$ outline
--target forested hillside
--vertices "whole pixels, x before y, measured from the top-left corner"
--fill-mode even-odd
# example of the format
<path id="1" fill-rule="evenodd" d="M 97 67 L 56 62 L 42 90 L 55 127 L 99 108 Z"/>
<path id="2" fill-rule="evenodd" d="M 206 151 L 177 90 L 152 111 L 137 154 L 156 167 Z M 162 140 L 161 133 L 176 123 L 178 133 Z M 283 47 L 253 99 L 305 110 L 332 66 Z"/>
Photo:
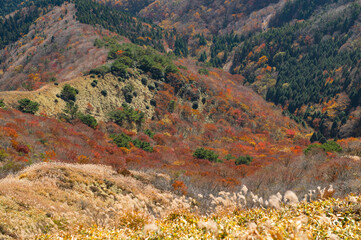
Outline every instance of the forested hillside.
<path id="1" fill-rule="evenodd" d="M 205 66 L 211 66 L 223 68 L 232 73 L 242 74 L 246 79 L 245 84 L 250 86 L 267 100 L 281 106 L 289 116 L 301 124 L 313 127 L 317 133 L 313 136 L 312 140 L 323 140 L 329 138 L 360 137 L 359 127 L 361 123 L 358 109 L 361 99 L 360 80 L 360 5 L 359 1 L 289 1 L 265 18 L 259 14 L 258 18 L 263 21 L 262 28 L 255 32 L 243 31 L 237 33 L 234 27 L 230 33 L 221 34 L 198 33 L 189 38 L 190 54 Z"/>
<path id="2" fill-rule="evenodd" d="M 89 24 L 94 26 L 98 24 L 106 29 L 117 33 L 130 39 L 134 43 L 141 45 L 150 45 L 160 51 L 164 52 L 164 45 L 162 41 L 164 34 L 161 28 L 155 25 L 151 25 L 135 18 L 123 12 L 115 10 L 112 8 L 95 2 L 91 0 L 76 0 L 75 4 L 77 11 L 76 15 L 78 20 L 82 23 Z M 172 38 L 172 35 L 168 36 Z"/>
<path id="3" fill-rule="evenodd" d="M 23 2 L 20 6 L 22 7 L 17 7 L 18 11 L 11 15 L 5 18 L 0 18 L 0 50 L 4 48 L 7 45 L 16 41 L 29 32 L 29 27 L 33 24 L 35 20 L 45 13 L 52 7 L 61 5 L 65 1 L 61 0 L 41 0 L 43 1 L 29 2 Z M 11 11 L 18 5 L 12 5 L 6 1 L 2 4 L 4 4 L 4 11 Z M 12 3 L 16 4 L 16 2 Z M 13 8 L 9 7 L 13 6 Z M 8 13 L 10 12 L 3 12 Z"/>
<path id="4" fill-rule="evenodd" d="M 238 0 L 225 2 L 220 0 L 210 1 L 202 0 L 192 1 L 188 0 L 182 1 L 171 1 L 167 0 L 153 1 L 141 1 L 141 4 L 137 1 L 117 0 L 106 1 L 98 0 L 98 2 L 103 2 L 132 13 L 137 13 L 138 16 L 144 17 L 150 19 L 164 28 L 170 30 L 174 28 L 183 33 L 191 35 L 199 33 L 211 34 L 226 33 L 234 30 L 238 32 L 246 32 L 260 30 L 263 24 L 263 19 L 269 18 L 283 4 L 284 0 L 258 1 Z"/>
<path id="5" fill-rule="evenodd" d="M 271 29 L 266 32 L 254 36 L 244 41 L 236 51 L 233 61 L 232 71 L 243 74 L 251 86 L 268 100 L 281 105 L 297 122 L 304 122 L 316 129 L 321 137 L 315 138 L 318 140 L 324 136 L 328 138 L 354 136 L 360 136 L 360 132 L 351 130 L 347 127 L 349 116 L 360 104 L 361 99 L 359 95 L 360 83 L 360 64 L 361 54 L 360 47 L 357 43 L 361 40 L 358 28 L 360 13 L 360 4 L 352 3 L 341 9 L 329 12 L 316 18 L 306 21 Z"/>
<path id="6" fill-rule="evenodd" d="M 77 77 L 83 72 L 91 69 L 103 63 L 107 57 L 107 52 L 98 50 L 94 45 L 94 40 L 104 35 L 113 35 L 108 31 L 95 28 L 91 26 L 82 24 L 74 19 L 75 9 L 74 4 L 68 4 L 61 6 L 57 6 L 47 13 L 36 19 L 35 23 L 31 25 L 27 34 L 14 44 L 7 45 L 4 49 L 0 50 L 0 90 L 30 90 L 37 89 L 49 83 L 59 82 Z"/>
<path id="7" fill-rule="evenodd" d="M 16 11 L 17 9 L 18 11 L 21 5 L 22 5 L 24 1 L 22 0 L 11 0 L 13 1 L 7 0 L 5 0 L 0 2 L 0 16 L 5 16 Z"/>
<path id="8" fill-rule="evenodd" d="M 156 0 L 34 0 L 18 1 L 2 0 L 0 4 L 0 239 L 84 239 L 89 238 L 154 239 L 158 238 L 253 239 L 355 239 L 360 235 L 361 139 L 361 0 L 274 0 L 264 1 L 242 0 Z"/>
<path id="9" fill-rule="evenodd" d="M 62 4 L 63 0 L 46 0 L 34 2 L 27 2 L 24 7 L 13 16 L 0 20 L 0 68 L 0 88 L 4 90 L 34 90 L 49 82 L 68 80 L 72 77 L 77 76 L 83 71 L 89 71 L 95 63 L 100 64 L 104 59 L 101 52 L 97 52 L 99 58 L 93 58 L 88 61 L 80 61 L 89 54 L 93 47 L 94 39 L 102 35 L 118 34 L 124 37 L 124 41 L 130 41 L 137 44 L 150 46 L 162 52 L 172 51 L 179 56 L 186 56 L 188 52 L 187 38 L 177 35 L 176 31 L 165 31 L 161 28 L 142 19 L 135 18 L 128 14 L 90 0 L 77 0 L 73 3 L 53 8 Z M 87 36 L 81 39 L 81 34 L 85 34 Z M 8 79 L 13 78 L 11 85 Z M 59 29 L 63 32 L 60 37 Z M 41 64 L 35 67 L 36 63 Z"/>
<path id="10" fill-rule="evenodd" d="M 134 15 L 138 13 L 144 8 L 146 7 L 155 1 L 156 0 L 110 0 L 112 1 L 106 0 L 97 0 L 97 2 L 100 2 L 104 4 L 112 7 L 116 7 L 116 8 L 132 14 Z"/>
<path id="11" fill-rule="evenodd" d="M 197 178 L 200 171 L 219 177 L 219 184 L 231 184 L 236 183 L 239 174 L 246 175 L 258 169 L 263 165 L 288 156 L 299 155 L 308 143 L 306 129 L 281 114 L 280 110 L 274 109 L 259 96 L 242 85 L 243 78 L 238 75 L 232 75 L 217 69 L 196 67 L 193 60 L 181 60 L 174 64 L 172 58 L 163 55 L 149 48 L 145 49 L 132 44 L 122 45 L 113 38 L 96 39 L 96 45 L 109 50 L 108 63 L 91 70 L 87 76 L 65 83 L 50 86 L 34 92 L 0 92 L 0 98 L 6 106 L 24 111 L 25 107 L 39 104 L 30 112 L 56 118 L 74 124 L 85 123 L 94 128 L 98 129 L 95 123 L 108 122 L 107 125 L 100 124 L 98 133 L 104 136 L 97 140 L 99 144 L 108 138 L 113 139 L 113 147 L 118 146 L 117 155 L 123 159 L 118 164 L 116 159 L 113 165 L 122 164 L 126 161 L 129 168 L 151 168 L 188 169 L 190 178 Z M 79 155 L 86 156 L 87 161 L 93 162 L 97 158 L 101 159 L 102 154 L 108 154 L 106 149 L 99 147 L 99 155 L 85 148 L 88 143 L 80 148 L 78 153 L 74 152 L 69 144 L 64 146 L 67 150 L 59 148 L 54 151 L 58 159 L 64 161 L 79 161 Z M 29 151 L 29 157 L 36 161 L 40 161 L 36 153 Z M 282 146 L 284 152 L 277 151 L 277 146 Z M 24 128 L 15 128 L 15 132 L 24 131 Z M 12 123 L 3 122 L 11 128 Z M 202 171 L 200 165 L 207 166 Z M 89 133 L 94 132 L 88 127 Z M 216 169 L 225 169 L 220 172 Z M 27 98 L 30 102 L 22 100 Z"/>

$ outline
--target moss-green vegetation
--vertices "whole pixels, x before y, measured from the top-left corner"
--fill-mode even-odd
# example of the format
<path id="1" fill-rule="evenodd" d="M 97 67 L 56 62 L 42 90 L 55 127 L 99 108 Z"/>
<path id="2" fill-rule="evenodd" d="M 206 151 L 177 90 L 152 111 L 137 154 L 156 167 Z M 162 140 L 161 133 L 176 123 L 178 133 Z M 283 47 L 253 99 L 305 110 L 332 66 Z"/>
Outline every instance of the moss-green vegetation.
<path id="1" fill-rule="evenodd" d="M 79 91 L 68 84 L 65 84 L 63 88 L 60 95 L 60 98 L 67 102 L 72 101 L 76 101 L 76 96 L 79 92 Z"/>
<path id="2" fill-rule="evenodd" d="M 32 101 L 26 98 L 25 98 L 18 101 L 19 105 L 18 106 L 18 110 L 25 113 L 35 114 L 39 109 L 40 104 L 34 101 Z"/>
<path id="3" fill-rule="evenodd" d="M 83 114 L 79 113 L 78 116 L 79 120 L 80 120 L 85 124 L 94 129 L 96 128 L 98 124 L 96 119 L 92 116 L 88 114 Z"/>
<path id="4" fill-rule="evenodd" d="M 201 69 L 199 69 L 198 73 L 199 71 L 199 74 L 205 75 L 209 75 L 209 71 L 207 69 L 203 68 Z"/>
<path id="5" fill-rule="evenodd" d="M 113 142 L 119 147 L 128 148 L 130 148 L 130 143 L 132 143 L 135 147 L 143 149 L 145 151 L 149 152 L 153 152 L 153 148 L 149 142 L 138 140 L 140 139 L 131 140 L 133 139 L 129 136 L 123 133 L 121 134 L 113 135 L 112 138 L 113 138 Z"/>
<path id="6" fill-rule="evenodd" d="M 143 132 L 151 138 L 153 138 L 155 134 L 152 130 L 148 129 L 147 129 Z"/>
<path id="7" fill-rule="evenodd" d="M 173 100 L 171 100 L 168 105 L 168 110 L 171 114 L 172 113 L 175 111 L 176 107 L 176 102 Z"/>
<path id="8" fill-rule="evenodd" d="M 319 149 L 324 151 L 327 152 L 342 152 L 343 149 L 342 148 L 337 142 L 333 141 L 327 141 L 326 143 L 320 144 L 313 144 L 309 145 L 304 151 L 306 155 L 307 154 L 313 150 L 315 149 Z"/>
<path id="9" fill-rule="evenodd" d="M 0 108 L 5 108 L 5 104 L 3 99 L 0 99 Z"/>
<path id="10" fill-rule="evenodd" d="M 178 66 L 174 65 L 172 61 L 173 59 L 169 56 L 162 54 L 151 48 L 143 48 L 139 46 L 132 44 L 119 44 L 115 38 L 105 38 L 102 40 L 96 40 L 95 44 L 99 46 L 105 46 L 110 49 L 107 57 L 111 60 L 115 60 L 110 69 L 105 66 L 100 67 L 102 68 L 93 69 L 90 73 L 92 73 L 100 75 L 104 75 L 111 71 L 115 75 L 124 78 L 129 78 L 128 68 L 137 68 L 141 70 L 146 73 L 148 73 L 155 79 L 164 79 L 168 74 L 175 73 L 179 72 Z"/>
<path id="11" fill-rule="evenodd" d="M 214 151 L 203 148 L 197 148 L 193 155 L 195 157 L 201 159 L 206 159 L 212 162 L 223 162 L 218 158 L 219 156 L 220 155 L 214 152 Z"/>
<path id="12" fill-rule="evenodd" d="M 149 152 L 153 152 L 153 148 L 149 142 L 138 140 L 140 139 L 136 139 L 132 141 L 132 142 L 135 147 L 143 149 L 145 151 Z"/>
<path id="13" fill-rule="evenodd" d="M 119 147 L 128 148 L 130 148 L 130 143 L 132 140 L 133 139 L 129 136 L 123 133 L 121 134 L 113 135 L 112 138 L 113 138 L 113 142 Z"/>
<path id="14" fill-rule="evenodd" d="M 241 156 L 236 159 L 235 162 L 236 165 L 248 165 L 253 161 L 253 157 L 252 157 L 248 155 L 244 156 Z"/>
<path id="15" fill-rule="evenodd" d="M 126 122 L 126 123 L 130 124 L 134 123 L 139 126 L 144 122 L 144 117 L 145 117 L 144 113 L 138 110 L 135 110 L 127 104 L 123 104 L 121 109 L 116 110 L 109 113 L 110 120 L 121 126 Z"/>
<path id="16" fill-rule="evenodd" d="M 100 66 L 94 69 L 90 70 L 91 71 L 88 73 L 93 74 L 100 76 L 104 76 L 108 73 L 111 72 L 111 67 L 107 65 L 102 65 L 104 66 Z"/>
<path id="17" fill-rule="evenodd" d="M 78 111 L 79 107 L 74 101 L 68 101 L 70 102 L 66 102 L 65 108 L 64 108 L 62 113 L 60 113 L 58 117 L 62 120 L 64 120 L 69 123 L 76 119 L 78 115 Z"/>

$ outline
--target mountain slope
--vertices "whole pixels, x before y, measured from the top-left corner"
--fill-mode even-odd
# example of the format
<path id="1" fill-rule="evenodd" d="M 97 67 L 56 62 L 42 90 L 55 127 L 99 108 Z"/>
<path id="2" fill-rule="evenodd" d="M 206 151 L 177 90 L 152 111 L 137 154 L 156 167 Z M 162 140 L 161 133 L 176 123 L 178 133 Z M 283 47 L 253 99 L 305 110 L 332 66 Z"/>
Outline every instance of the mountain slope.
<path id="1" fill-rule="evenodd" d="M 360 233 L 360 199 L 351 194 L 361 192 L 361 139 L 352 138 L 339 140 L 340 137 L 359 136 L 361 132 L 360 37 L 360 1 L 285 1 L 217 0 L 175 1 L 171 0 L 145 1 L 39 0 L 15 2 L 3 8 L 0 28 L 0 239 L 96 238 L 215 238 L 356 238 Z"/>
<path id="2" fill-rule="evenodd" d="M 19 4 L 20 6 L 23 2 L 23 0 L 14 0 L 10 1 L 5 0 L 0 2 L 0 16 L 5 16 L 19 9 Z"/>
<path id="3" fill-rule="evenodd" d="M 37 19 L 36 23 L 29 28 L 29 33 L 15 44 L 11 45 L 0 51 L 1 55 L 0 89 L 5 90 L 29 90 L 36 89 L 49 82 L 60 81 L 66 81 L 78 76 L 83 72 L 91 69 L 105 62 L 107 57 L 107 53 L 94 47 L 94 40 L 104 35 L 110 35 L 112 34 L 108 31 L 82 24 L 74 19 L 75 11 L 74 4 L 66 4 L 61 7 L 55 7 L 52 11 Z"/>
<path id="4" fill-rule="evenodd" d="M 38 117 L 12 110 L 2 112 L 3 136 L 2 144 L 5 156 L 2 163 L 3 175 L 18 169 L 29 163 L 42 161 L 49 159 L 75 163 L 101 163 L 120 168 L 124 166 L 131 169 L 151 169 L 164 171 L 172 175 L 175 181 L 180 181 L 189 186 L 189 194 L 194 194 L 204 186 L 212 185 L 214 190 L 237 186 L 243 177 L 253 174 L 264 166 L 274 162 L 300 155 L 308 142 L 306 135 L 308 131 L 282 114 L 280 110 L 269 104 L 247 87 L 242 86 L 243 77 L 239 75 L 232 75 L 219 69 L 206 69 L 197 67 L 193 60 L 181 59 L 174 64 L 165 56 L 153 50 L 131 44 L 121 45 L 108 38 L 96 41 L 104 49 L 111 48 L 109 57 L 113 58 L 113 52 L 119 54 L 103 66 L 92 70 L 89 75 L 56 85 L 52 84 L 35 91 L 21 92 L 0 92 L 0 98 L 4 99 L 5 107 L 19 108 L 18 100 L 26 98 L 39 103 Z M 80 116 L 89 114 L 99 121 L 95 131 L 82 123 Z M 74 105 L 62 93 L 67 85 L 77 89 Z M 205 148 L 212 157 L 195 154 Z M 44 117 L 56 117 L 70 123 L 62 123 L 57 120 Z M 128 64 L 125 69 L 119 63 L 121 62 Z M 159 72 L 159 66 L 168 71 Z"/>
<path id="5" fill-rule="evenodd" d="M 90 0 L 77 0 L 72 3 L 66 3 L 62 0 L 46 0 L 39 2 L 29 2 L 17 13 L 15 18 L 7 17 L 0 23 L 0 29 L 4 30 L 0 48 L 0 90 L 30 90 L 37 89 L 46 83 L 57 80 L 61 81 L 68 80 L 105 62 L 103 51 L 95 51 L 94 40 L 106 36 L 111 37 L 116 33 L 124 36 L 125 43 L 131 41 L 137 44 L 151 46 L 161 51 L 170 51 L 169 46 L 180 53 L 184 50 L 178 48 L 175 32 L 165 32 L 158 26 L 144 21 L 121 11 L 116 10 Z M 16 31 L 10 29 L 15 27 Z M 19 24 L 22 28 L 18 29 Z"/>
<path id="6" fill-rule="evenodd" d="M 326 138 L 360 136 L 358 131 L 352 133 L 348 130 L 352 124 L 348 118 L 354 112 L 358 112 L 357 108 L 360 104 L 360 73 L 359 75 L 361 53 L 360 48 L 360 6 L 357 2 L 344 5 L 330 5 L 336 8 L 330 8 L 312 17 L 307 21 L 282 26 L 254 36 L 244 41 L 236 51 L 233 60 L 231 71 L 242 74 L 248 79 L 245 81 L 268 100 L 280 105 L 300 122 L 304 121 Z"/>
<path id="7" fill-rule="evenodd" d="M 40 89 L 35 91 L 8 91 L 0 92 L 0 99 L 4 99 L 5 105 L 16 108 L 20 99 L 26 98 L 41 103 L 39 109 L 39 113 L 43 113 L 50 117 L 56 118 L 58 115 L 62 113 L 66 106 L 66 102 L 60 99 L 59 96 L 64 86 L 68 84 L 79 90 L 76 102 L 80 107 L 78 111 L 91 113 L 97 120 L 106 121 L 108 118 L 108 113 L 121 106 L 125 101 L 124 97 L 121 91 L 128 84 L 132 83 L 137 90 L 139 94 L 133 104 L 134 107 L 146 113 L 147 119 L 152 116 L 153 109 L 146 109 L 146 105 L 150 105 L 149 100 L 154 98 L 154 94 L 145 86 L 141 84 L 141 80 L 142 76 L 130 79 L 123 83 L 119 82 L 117 77 L 112 75 L 107 75 L 103 78 L 101 78 L 88 76 L 76 78 L 57 85 L 51 84 L 47 85 Z M 107 91 L 107 96 L 106 97 L 101 94 L 102 91 Z M 91 84 L 96 81 L 98 86 L 94 87 Z M 92 111 L 89 110 L 91 104 Z"/>
<path id="8" fill-rule="evenodd" d="M 207 1 L 203 0 L 195 1 L 172 1 L 163 0 L 156 1 L 140 11 L 139 15 L 148 18 L 153 19 L 165 28 L 170 28 L 174 27 L 180 31 L 188 34 L 192 34 L 203 32 L 207 34 L 212 34 L 225 33 L 233 31 L 245 33 L 250 31 L 261 30 L 263 26 L 263 22 L 268 20 L 282 5 L 284 1 L 275 0 L 269 1 L 249 1 L 245 0 L 227 1 Z"/>
<path id="9" fill-rule="evenodd" d="M 139 14 L 155 20 L 165 27 L 174 27 L 179 30 L 190 35 L 188 42 L 190 49 L 190 54 L 198 59 L 200 63 L 221 67 L 233 73 L 240 73 L 246 77 L 246 83 L 268 100 L 282 106 L 291 117 L 300 123 L 307 124 L 315 129 L 317 133 L 313 139 L 324 141 L 324 138 L 340 138 L 361 136 L 359 129 L 361 121 L 358 108 L 361 100 L 359 79 L 360 39 L 360 1 L 310 1 L 270 2 L 244 5 L 239 1 L 230 1 L 223 4 L 217 1 L 190 3 L 186 2 L 176 3 L 172 1 L 154 2 L 142 10 Z M 220 20 L 220 15 L 226 18 Z M 234 34 L 233 30 L 241 35 Z"/>

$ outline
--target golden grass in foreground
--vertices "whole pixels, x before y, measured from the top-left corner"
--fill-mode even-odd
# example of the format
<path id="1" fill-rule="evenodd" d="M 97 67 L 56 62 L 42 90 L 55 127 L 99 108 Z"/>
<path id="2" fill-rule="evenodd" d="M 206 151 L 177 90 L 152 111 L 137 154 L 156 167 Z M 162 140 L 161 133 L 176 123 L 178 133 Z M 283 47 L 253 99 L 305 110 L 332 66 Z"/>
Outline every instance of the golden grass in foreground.
<path id="1" fill-rule="evenodd" d="M 44 163 L 33 165 L 14 176 L 9 176 L 4 179 L 0 180 L 0 239 L 33 239 L 38 235 L 60 232 L 71 232 L 77 225 L 90 226 L 94 225 L 118 228 L 129 227 L 136 230 L 142 228 L 144 224 L 152 221 L 156 217 L 164 216 L 173 209 L 188 209 L 191 205 L 186 200 L 168 192 L 160 191 L 148 183 L 154 178 L 164 178 L 164 181 L 168 181 L 167 176 L 160 174 L 146 174 L 134 171 L 132 176 L 126 176 L 118 174 L 109 167 L 98 165 L 80 165 L 56 163 Z"/>
<path id="2" fill-rule="evenodd" d="M 361 198 L 351 196 L 343 200 L 333 199 L 318 201 L 310 203 L 301 203 L 294 206 L 285 206 L 279 209 L 253 209 L 225 214 L 217 214 L 206 217 L 202 217 L 198 215 L 187 212 L 175 212 L 166 217 L 156 221 L 153 224 L 145 225 L 142 230 L 137 231 L 131 228 L 123 228 L 115 229 L 98 227 L 84 228 L 80 227 L 72 234 L 49 235 L 40 237 L 39 239 L 155 239 L 269 239 L 361 239 Z"/>
<path id="3" fill-rule="evenodd" d="M 350 196 L 344 199 L 328 199 L 316 201 L 310 203 L 304 202 L 291 205 L 282 205 L 278 208 L 263 208 L 241 209 L 239 204 L 228 204 L 228 200 L 233 199 L 231 194 L 224 193 L 224 198 L 229 195 L 227 204 L 219 205 L 213 208 L 213 213 L 202 215 L 197 209 L 197 200 L 177 196 L 169 192 L 159 190 L 151 184 L 156 179 L 163 178 L 163 181 L 170 181 L 166 175 L 135 172 L 128 176 L 119 175 L 109 167 L 94 165 L 76 165 L 56 163 L 45 163 L 31 166 L 15 176 L 10 176 L 0 181 L 0 239 L 163 239 L 350 239 L 361 239 L 361 198 L 357 196 Z"/>

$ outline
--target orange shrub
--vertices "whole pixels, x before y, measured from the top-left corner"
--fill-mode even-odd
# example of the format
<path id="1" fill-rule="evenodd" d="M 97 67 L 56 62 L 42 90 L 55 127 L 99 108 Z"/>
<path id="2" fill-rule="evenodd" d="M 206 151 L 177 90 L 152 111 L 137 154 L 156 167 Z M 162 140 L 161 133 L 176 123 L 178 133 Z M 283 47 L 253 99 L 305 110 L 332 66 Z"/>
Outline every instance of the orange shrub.
<path id="1" fill-rule="evenodd" d="M 179 181 L 175 181 L 172 185 L 173 189 L 180 194 L 185 195 L 187 194 L 187 186 L 183 183 L 185 182 Z"/>

